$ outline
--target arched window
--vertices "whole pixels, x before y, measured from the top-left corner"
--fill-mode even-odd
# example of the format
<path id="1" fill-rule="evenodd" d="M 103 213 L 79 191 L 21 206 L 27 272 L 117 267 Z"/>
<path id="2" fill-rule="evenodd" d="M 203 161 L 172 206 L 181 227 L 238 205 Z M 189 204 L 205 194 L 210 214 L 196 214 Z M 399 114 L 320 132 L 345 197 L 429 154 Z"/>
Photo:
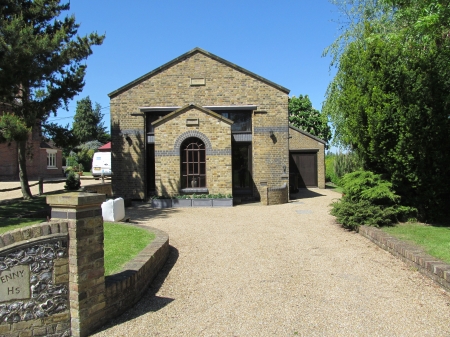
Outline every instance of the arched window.
<path id="1" fill-rule="evenodd" d="M 206 155 L 205 146 L 202 140 L 193 137 L 185 140 L 182 144 L 180 149 L 181 159 L 181 188 L 206 188 Z"/>

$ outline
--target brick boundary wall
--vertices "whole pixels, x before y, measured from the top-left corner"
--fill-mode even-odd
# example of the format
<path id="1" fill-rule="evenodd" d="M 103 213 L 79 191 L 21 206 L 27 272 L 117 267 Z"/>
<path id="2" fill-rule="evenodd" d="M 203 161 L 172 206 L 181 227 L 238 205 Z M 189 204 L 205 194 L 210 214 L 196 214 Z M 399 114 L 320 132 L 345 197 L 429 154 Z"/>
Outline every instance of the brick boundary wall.
<path id="1" fill-rule="evenodd" d="M 131 307 L 140 300 L 143 294 L 147 291 L 150 284 L 164 265 L 169 255 L 169 239 L 168 234 L 155 228 L 138 225 L 133 225 L 147 230 L 155 234 L 155 239 L 132 260 L 125 265 L 119 273 L 105 277 L 106 289 L 106 294 L 105 319 L 110 319 L 119 315 Z"/>
<path id="2" fill-rule="evenodd" d="M 284 186 L 278 187 L 265 187 L 263 188 L 263 192 L 261 195 L 261 203 L 264 205 L 274 205 L 283 204 L 288 202 L 288 188 L 286 183 L 282 185 Z"/>
<path id="3" fill-rule="evenodd" d="M 70 336 L 71 322 L 69 307 L 62 312 L 49 316 L 36 319 L 22 321 L 15 323 L 1 322 L 0 327 L 0 336 Z M 68 222 L 52 222 L 50 223 L 43 223 L 23 228 L 13 230 L 0 235 L 0 248 L 12 248 L 15 246 L 20 247 L 20 245 L 32 242 L 38 244 L 40 240 L 51 239 L 58 237 L 64 237 L 68 240 Z M 68 285 L 68 257 L 67 255 L 62 258 L 56 259 L 54 269 L 54 285 L 63 284 Z"/>
<path id="4" fill-rule="evenodd" d="M 169 238 L 166 233 L 155 228 L 133 224 L 133 225 L 147 230 L 155 234 L 155 239 L 132 260 L 127 263 L 120 272 L 105 277 L 106 292 L 105 297 L 106 302 L 101 320 L 102 324 L 113 318 L 118 316 L 138 302 L 165 263 L 169 255 Z M 70 310 L 39 319 L 12 323 L 0 323 L 0 336 L 70 336 L 71 324 Z M 0 235 L 0 248 L 9 247 L 34 240 L 53 238 L 57 236 L 65 236 L 68 240 L 68 222 L 61 221 L 57 222 L 42 223 L 10 231 Z M 68 284 L 68 255 L 55 266 L 55 276 L 60 277 Z"/>
<path id="5" fill-rule="evenodd" d="M 427 254 L 419 247 L 405 242 L 393 237 L 377 228 L 366 226 L 359 226 L 359 233 L 382 248 L 403 261 L 409 266 L 415 268 L 424 275 L 432 279 L 446 290 L 450 292 L 450 265 L 438 259 Z"/>

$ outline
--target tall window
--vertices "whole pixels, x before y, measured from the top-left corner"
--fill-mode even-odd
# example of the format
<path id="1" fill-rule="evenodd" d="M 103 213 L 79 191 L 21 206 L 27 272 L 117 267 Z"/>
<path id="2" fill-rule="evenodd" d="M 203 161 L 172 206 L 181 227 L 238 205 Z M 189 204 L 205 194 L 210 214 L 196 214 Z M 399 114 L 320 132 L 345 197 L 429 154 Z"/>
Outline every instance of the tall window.
<path id="1" fill-rule="evenodd" d="M 47 167 L 50 168 L 56 168 L 56 150 L 48 150 L 47 148 Z"/>
<path id="2" fill-rule="evenodd" d="M 202 188 L 206 187 L 206 154 L 204 142 L 197 138 L 188 138 L 181 144 L 181 184 L 182 188 Z"/>

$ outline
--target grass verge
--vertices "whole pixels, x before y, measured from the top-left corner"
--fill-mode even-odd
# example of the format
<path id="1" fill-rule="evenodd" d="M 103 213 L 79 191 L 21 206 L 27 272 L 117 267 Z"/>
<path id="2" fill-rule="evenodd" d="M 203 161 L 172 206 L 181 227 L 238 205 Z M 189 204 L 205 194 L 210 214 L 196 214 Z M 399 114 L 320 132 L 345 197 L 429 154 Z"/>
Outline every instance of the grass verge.
<path id="1" fill-rule="evenodd" d="M 393 236 L 402 240 L 411 242 L 420 246 L 430 255 L 450 264 L 450 227 L 439 227 L 421 224 L 419 223 L 404 223 L 406 224 L 401 224 L 391 227 L 382 227 L 381 229 L 385 232 Z"/>
<path id="2" fill-rule="evenodd" d="M 155 234 L 143 229 L 131 225 L 107 222 L 104 222 L 104 228 L 105 276 L 110 275 L 121 270 L 124 264 L 131 260 L 135 257 L 155 238 Z"/>
<path id="3" fill-rule="evenodd" d="M 333 184 L 335 183 L 330 182 L 326 182 L 326 189 L 329 189 L 334 191 L 335 192 L 342 194 L 343 192 L 342 186 L 341 188 L 340 186 Z"/>

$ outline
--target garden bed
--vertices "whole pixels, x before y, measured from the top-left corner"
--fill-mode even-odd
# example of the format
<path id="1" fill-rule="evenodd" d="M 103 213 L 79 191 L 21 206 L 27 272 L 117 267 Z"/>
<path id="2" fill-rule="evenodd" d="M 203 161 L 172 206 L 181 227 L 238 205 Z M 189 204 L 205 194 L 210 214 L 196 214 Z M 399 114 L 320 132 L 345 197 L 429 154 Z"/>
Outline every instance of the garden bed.
<path id="1" fill-rule="evenodd" d="M 232 196 L 216 195 L 196 195 L 192 197 L 181 196 L 174 198 L 155 197 L 151 199 L 151 203 L 153 208 L 178 208 L 201 207 L 233 207 L 233 200 Z"/>

